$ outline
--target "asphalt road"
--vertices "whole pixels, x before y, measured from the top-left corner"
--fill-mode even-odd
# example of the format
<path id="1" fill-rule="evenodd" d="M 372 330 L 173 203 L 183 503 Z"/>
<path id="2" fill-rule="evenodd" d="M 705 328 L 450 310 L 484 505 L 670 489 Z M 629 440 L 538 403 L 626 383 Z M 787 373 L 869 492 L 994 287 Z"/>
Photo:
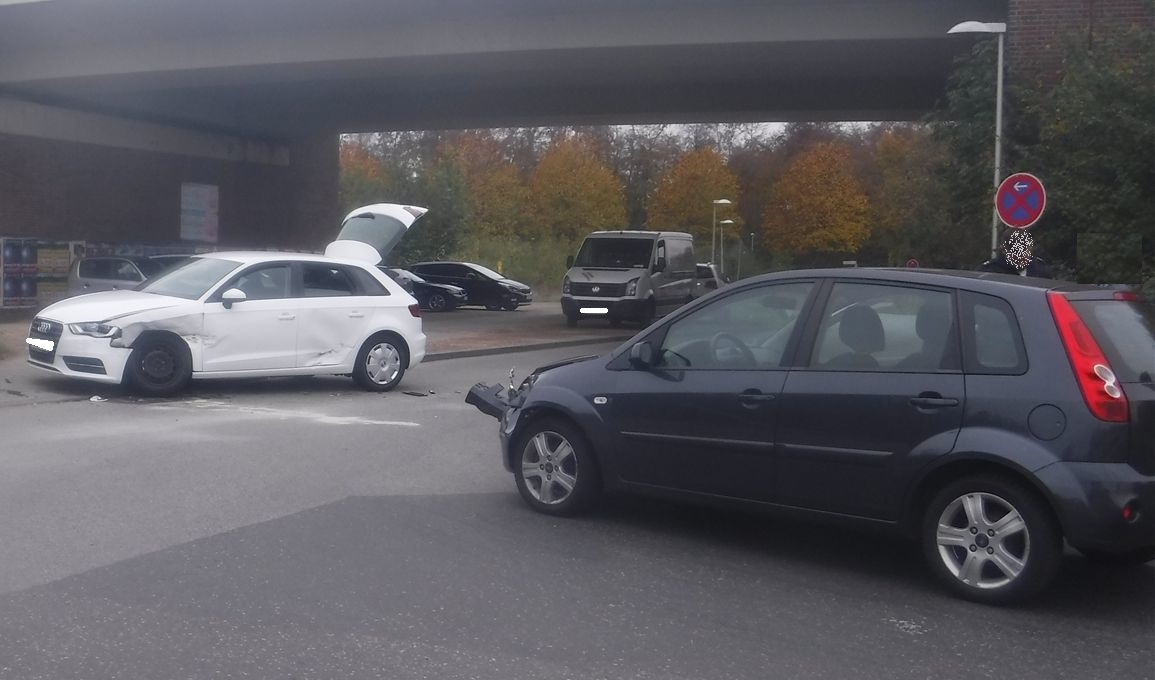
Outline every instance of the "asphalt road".
<path id="1" fill-rule="evenodd" d="M 1030 608 L 996 609 L 954 600 L 933 587 L 913 545 L 860 531 L 631 499 L 610 499 L 589 516 L 570 520 L 542 517 L 524 507 L 498 461 L 495 422 L 461 402 L 468 386 L 591 348 L 577 348 L 433 362 L 409 373 L 400 393 L 362 394 L 343 377 L 205 384 L 178 401 L 149 401 L 118 395 L 99 403 L 65 392 L 73 401 L 15 402 L 0 411 L 0 679 L 81 678 L 581 678 L 1155 678 L 1155 567 L 1110 571 L 1069 554 L 1056 587 Z M 36 383 L 48 392 L 73 383 Z"/>

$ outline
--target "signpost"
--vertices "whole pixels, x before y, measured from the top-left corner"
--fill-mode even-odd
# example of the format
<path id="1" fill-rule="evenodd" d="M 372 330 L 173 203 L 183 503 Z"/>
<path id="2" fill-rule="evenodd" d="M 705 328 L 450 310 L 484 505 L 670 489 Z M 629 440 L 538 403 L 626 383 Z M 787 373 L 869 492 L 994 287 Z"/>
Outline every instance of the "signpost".
<path id="1" fill-rule="evenodd" d="M 906 260 L 905 266 L 908 268 L 917 268 L 921 266 L 918 260 L 914 258 Z"/>
<path id="2" fill-rule="evenodd" d="M 1041 181 L 1030 173 L 1014 173 L 1003 180 L 996 193 L 996 209 L 999 219 L 1011 229 L 1026 229 L 1033 225 L 1041 217 L 1046 205 L 1046 193 Z"/>

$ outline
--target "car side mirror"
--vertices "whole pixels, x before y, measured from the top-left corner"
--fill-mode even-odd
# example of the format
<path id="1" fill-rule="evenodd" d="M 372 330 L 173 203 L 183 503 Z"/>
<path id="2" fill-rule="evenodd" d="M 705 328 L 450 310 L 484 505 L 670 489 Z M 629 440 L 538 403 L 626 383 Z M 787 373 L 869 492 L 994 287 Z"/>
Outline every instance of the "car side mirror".
<path id="1" fill-rule="evenodd" d="M 658 257 L 653 267 L 652 271 L 655 273 L 661 272 L 665 270 L 667 265 L 665 257 Z"/>
<path id="2" fill-rule="evenodd" d="M 572 268 L 574 263 L 575 259 L 573 255 L 568 255 L 566 261 L 566 265 L 567 269 Z"/>
<path id="3" fill-rule="evenodd" d="M 652 345 L 646 341 L 641 341 L 633 345 L 630 350 L 629 357 L 630 364 L 636 368 L 648 370 L 654 367 L 654 353 Z"/>
<path id="4" fill-rule="evenodd" d="M 247 299 L 247 295 L 241 290 L 236 288 L 232 288 L 222 293 L 221 300 L 224 308 L 229 309 L 236 303 L 244 301 Z"/>

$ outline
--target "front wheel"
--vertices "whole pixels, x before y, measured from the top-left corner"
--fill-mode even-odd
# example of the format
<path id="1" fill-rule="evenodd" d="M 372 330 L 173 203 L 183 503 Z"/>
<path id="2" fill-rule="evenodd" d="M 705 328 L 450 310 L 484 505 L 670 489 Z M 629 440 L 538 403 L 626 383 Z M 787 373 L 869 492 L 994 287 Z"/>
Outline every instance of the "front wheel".
<path id="1" fill-rule="evenodd" d="M 516 301 L 508 301 L 502 304 L 502 309 L 508 311 L 515 311 L 519 306 Z"/>
<path id="2" fill-rule="evenodd" d="M 922 526 L 922 540 L 925 557 L 933 573 L 945 586 L 963 598 L 989 604 L 1007 604 L 1024 600 L 1042 590 L 1055 576 L 1061 558 L 1062 536 L 1049 510 L 1038 496 L 1017 483 L 991 476 L 972 476 L 951 483 L 938 492 L 926 508 Z"/>
<path id="3" fill-rule="evenodd" d="M 644 304 L 642 312 L 638 319 L 640 324 L 643 328 L 650 326 L 656 318 L 656 305 L 653 300 L 649 300 Z"/>
<path id="4" fill-rule="evenodd" d="M 399 384 L 404 375 L 408 359 L 407 351 L 403 343 L 391 336 L 381 335 L 369 339 L 362 347 L 358 354 L 353 371 L 353 379 L 359 386 L 368 391 L 383 392 L 391 390 Z"/>
<path id="5" fill-rule="evenodd" d="M 162 337 L 148 338 L 137 342 L 126 365 L 126 371 L 129 384 L 136 391 L 148 397 L 165 397 L 174 395 L 183 390 L 191 377 L 191 357 L 187 346 L 177 338 Z"/>
<path id="6" fill-rule="evenodd" d="M 557 418 L 543 418 L 531 424 L 519 438 L 516 448 L 515 479 L 518 491 L 527 504 L 536 511 L 551 515 L 566 516 L 575 514 L 587 508 L 596 498 L 600 491 L 600 473 L 592 450 L 579 430 L 567 421 Z"/>

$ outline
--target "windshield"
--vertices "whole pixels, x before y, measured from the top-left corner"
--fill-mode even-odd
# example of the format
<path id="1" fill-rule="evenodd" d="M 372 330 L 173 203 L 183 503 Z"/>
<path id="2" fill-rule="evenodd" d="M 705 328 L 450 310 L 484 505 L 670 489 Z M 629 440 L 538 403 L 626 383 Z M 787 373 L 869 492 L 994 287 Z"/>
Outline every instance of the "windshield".
<path id="1" fill-rule="evenodd" d="M 138 291 L 187 299 L 198 299 L 206 293 L 226 275 L 238 267 L 240 263 L 235 261 L 215 258 L 194 258 L 180 266 L 167 272 L 137 288 Z"/>
<path id="2" fill-rule="evenodd" d="M 150 279 L 166 269 L 168 265 L 162 262 L 148 258 L 137 258 L 134 262 L 146 279 Z"/>
<path id="3" fill-rule="evenodd" d="M 1102 348 L 1119 380 L 1124 383 L 1151 382 L 1155 372 L 1155 354 L 1152 350 L 1155 345 L 1155 308 L 1145 303 L 1110 300 L 1096 301 L 1073 301 L 1072 303 Z"/>
<path id="4" fill-rule="evenodd" d="M 586 238 L 574 262 L 574 266 L 581 267 L 644 268 L 650 265 L 650 258 L 654 243 L 654 239 L 632 238 Z"/>
<path id="5" fill-rule="evenodd" d="M 495 279 L 503 279 L 507 278 L 501 274 L 483 266 L 476 264 L 470 264 L 469 266 L 488 277 Z"/>

